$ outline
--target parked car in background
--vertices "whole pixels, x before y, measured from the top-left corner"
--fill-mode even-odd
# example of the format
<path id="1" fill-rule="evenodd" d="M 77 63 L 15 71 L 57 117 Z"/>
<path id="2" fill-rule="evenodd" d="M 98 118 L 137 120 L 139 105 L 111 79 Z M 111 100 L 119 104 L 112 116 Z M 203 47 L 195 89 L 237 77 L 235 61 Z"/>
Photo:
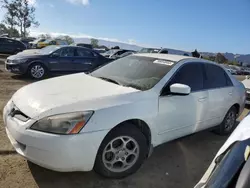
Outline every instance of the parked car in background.
<path id="1" fill-rule="evenodd" d="M 106 49 L 102 48 L 94 48 L 95 51 L 101 54 L 106 52 Z"/>
<path id="2" fill-rule="evenodd" d="M 0 53 L 5 54 L 15 54 L 24 50 L 27 48 L 23 43 L 17 40 L 16 40 L 9 38 L 4 37 L 0 37 Z"/>
<path id="3" fill-rule="evenodd" d="M 125 53 L 128 52 L 134 52 L 132 53 L 136 52 L 131 50 L 117 49 L 112 49 L 104 53 L 102 53 L 103 56 L 111 59 L 118 59 L 119 57 L 120 56 Z"/>
<path id="4" fill-rule="evenodd" d="M 46 39 L 40 38 L 37 39 L 31 42 L 29 42 L 31 48 L 37 48 L 37 44 L 40 42 L 42 42 L 46 41 Z"/>
<path id="5" fill-rule="evenodd" d="M 117 55 L 117 59 L 125 57 L 136 53 L 135 51 L 130 51 L 126 52 L 118 56 Z"/>
<path id="6" fill-rule="evenodd" d="M 143 48 L 138 52 L 141 53 L 157 53 L 162 49 L 154 48 Z"/>
<path id="7" fill-rule="evenodd" d="M 12 73 L 21 74 L 27 74 L 31 77 L 35 79 L 41 79 L 45 77 L 48 73 L 55 72 L 59 73 L 78 72 L 89 72 L 104 64 L 109 62 L 110 60 L 104 57 L 92 50 L 86 48 L 73 46 L 49 46 L 39 50 L 33 51 L 20 53 L 16 55 L 8 57 L 6 61 L 6 69 Z"/>
<path id="8" fill-rule="evenodd" d="M 43 42 L 38 42 L 37 44 L 37 48 L 41 48 L 40 49 L 50 45 L 68 45 L 67 41 L 59 39 L 48 39 Z"/>
<path id="9" fill-rule="evenodd" d="M 76 74 L 49 79 L 26 86 L 17 91 L 4 108 L 3 115 L 7 134 L 13 146 L 20 155 L 43 167 L 59 171 L 89 171 L 93 169 L 103 176 L 111 178 L 120 178 L 128 176 L 138 170 L 144 161 L 150 154 L 153 148 L 160 144 L 206 129 L 215 127 L 218 134 L 225 135 L 231 133 L 235 127 L 236 120 L 244 108 L 245 100 L 245 88 L 237 79 L 215 63 L 201 59 L 189 57 L 164 54 L 135 54 L 114 61 L 98 69 L 90 74 Z M 75 49 L 71 46 L 58 49 L 50 53 L 52 66 L 60 54 L 74 54 L 71 50 L 83 50 L 82 48 Z M 40 69 L 42 64 L 35 64 L 33 67 L 35 71 Z M 81 53 L 86 54 L 86 48 Z M 59 67 L 65 67 L 61 63 Z"/>
<path id="10" fill-rule="evenodd" d="M 159 49 L 157 48 L 143 48 L 138 52 L 141 53 L 155 53 L 168 54 L 168 49 L 164 48 Z"/>
<path id="11" fill-rule="evenodd" d="M 233 133 L 231 135 L 220 149 L 213 160 L 211 164 L 204 175 L 200 181 L 194 188 L 249 188 L 250 186 L 250 136 L 250 115 L 248 114 L 240 123 Z"/>
<path id="12" fill-rule="evenodd" d="M 92 49 L 93 49 L 93 46 L 91 44 L 81 43 L 75 43 L 77 44 L 73 44 L 73 45 L 87 48 Z"/>
<path id="13" fill-rule="evenodd" d="M 250 76 L 246 76 L 244 80 L 242 82 L 244 86 L 246 89 L 246 104 L 248 104 L 249 106 L 250 102 Z"/>

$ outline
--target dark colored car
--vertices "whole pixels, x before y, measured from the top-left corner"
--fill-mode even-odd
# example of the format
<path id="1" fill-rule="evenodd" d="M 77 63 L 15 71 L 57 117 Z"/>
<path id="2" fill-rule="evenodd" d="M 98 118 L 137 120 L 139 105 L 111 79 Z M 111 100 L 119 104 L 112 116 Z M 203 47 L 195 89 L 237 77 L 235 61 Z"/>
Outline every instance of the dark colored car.
<path id="1" fill-rule="evenodd" d="M 77 43 L 76 46 L 83 47 L 91 49 L 93 49 L 93 46 L 90 44 L 81 43 Z"/>
<path id="2" fill-rule="evenodd" d="M 55 72 L 59 73 L 82 72 L 90 72 L 99 67 L 102 66 L 110 61 L 110 59 L 104 57 L 94 51 L 87 48 L 72 46 L 49 46 L 39 50 L 31 50 L 30 52 L 26 52 L 20 53 L 16 55 L 8 57 L 6 63 L 6 69 L 12 73 L 21 74 L 27 74 L 31 77 L 36 79 L 40 79 L 44 77 L 49 73 Z"/>
<path id="3" fill-rule="evenodd" d="M 249 158 L 245 158 L 246 152 L 246 148 L 249 147 L 250 143 L 250 139 L 242 141 L 239 141 L 233 144 L 228 150 L 218 157 L 215 159 L 216 166 L 205 184 L 200 184 L 200 186 L 196 186 L 195 188 L 248 188 L 250 187 L 250 160 Z"/>
<path id="4" fill-rule="evenodd" d="M 26 49 L 26 45 L 21 42 L 17 40 L 12 39 L 3 37 L 1 37 L 0 40 L 0 53 L 5 54 L 15 54 L 22 51 Z"/>

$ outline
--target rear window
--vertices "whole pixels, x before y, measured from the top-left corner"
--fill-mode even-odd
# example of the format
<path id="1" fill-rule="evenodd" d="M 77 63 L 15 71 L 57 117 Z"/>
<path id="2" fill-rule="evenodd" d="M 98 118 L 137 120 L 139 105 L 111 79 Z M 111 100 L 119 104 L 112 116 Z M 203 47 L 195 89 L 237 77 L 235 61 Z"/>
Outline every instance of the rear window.
<path id="1" fill-rule="evenodd" d="M 232 82 L 231 81 L 228 77 L 228 76 L 222 68 L 216 65 L 210 64 L 205 64 L 205 69 L 206 75 L 205 84 L 204 84 L 206 89 L 212 89 L 219 88 L 223 87 L 232 86 Z"/>
<path id="2" fill-rule="evenodd" d="M 127 56 L 129 57 L 122 58 L 112 62 L 109 64 L 93 72 L 91 75 L 97 77 L 103 77 L 112 79 L 117 81 L 123 85 L 136 88 L 136 89 L 145 90 L 151 89 L 153 87 L 172 69 L 176 62 L 160 59 L 148 57 L 136 56 Z"/>

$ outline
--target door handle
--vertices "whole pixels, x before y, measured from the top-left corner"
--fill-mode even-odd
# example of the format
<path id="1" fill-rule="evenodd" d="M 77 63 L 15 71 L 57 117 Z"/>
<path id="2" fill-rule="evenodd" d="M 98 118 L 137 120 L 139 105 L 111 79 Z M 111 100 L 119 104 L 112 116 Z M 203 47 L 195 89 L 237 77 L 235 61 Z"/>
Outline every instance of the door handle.
<path id="1" fill-rule="evenodd" d="M 230 92 L 227 94 L 231 95 L 234 93 Z"/>
<path id="2" fill-rule="evenodd" d="M 206 100 L 208 98 L 206 97 L 201 97 L 197 100 L 200 102 L 202 102 Z"/>

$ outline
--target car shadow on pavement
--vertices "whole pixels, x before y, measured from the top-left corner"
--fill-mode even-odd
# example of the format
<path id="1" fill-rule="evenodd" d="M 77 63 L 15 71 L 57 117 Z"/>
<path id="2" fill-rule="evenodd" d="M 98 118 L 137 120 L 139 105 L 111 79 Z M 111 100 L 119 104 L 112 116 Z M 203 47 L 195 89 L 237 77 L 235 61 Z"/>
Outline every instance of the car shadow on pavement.
<path id="1" fill-rule="evenodd" d="M 26 75 L 11 75 L 11 78 L 16 80 L 20 80 L 32 82 L 36 80 L 30 78 Z"/>
<path id="2" fill-rule="evenodd" d="M 93 172 L 79 172 L 63 173 L 51 171 L 38 166 L 28 161 L 29 168 L 39 188 L 50 188 L 58 187 L 62 188 L 81 187 L 87 188 L 100 187 L 107 187 L 112 188 L 119 187 L 123 188 L 132 187 L 141 187 L 145 188 L 152 187 L 165 187 L 172 188 L 180 187 L 191 188 L 199 181 L 210 164 L 213 158 L 219 149 L 228 137 L 217 135 L 209 131 L 205 131 L 182 138 L 162 145 L 155 148 L 151 157 L 145 161 L 144 165 L 134 174 L 126 178 L 117 180 L 110 179 L 106 179 Z"/>

